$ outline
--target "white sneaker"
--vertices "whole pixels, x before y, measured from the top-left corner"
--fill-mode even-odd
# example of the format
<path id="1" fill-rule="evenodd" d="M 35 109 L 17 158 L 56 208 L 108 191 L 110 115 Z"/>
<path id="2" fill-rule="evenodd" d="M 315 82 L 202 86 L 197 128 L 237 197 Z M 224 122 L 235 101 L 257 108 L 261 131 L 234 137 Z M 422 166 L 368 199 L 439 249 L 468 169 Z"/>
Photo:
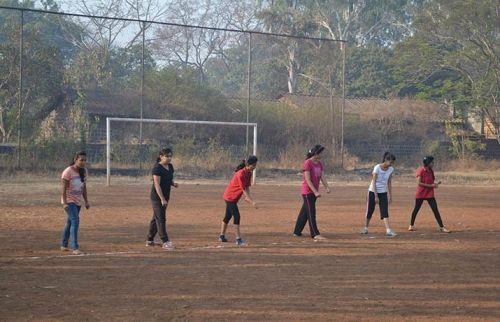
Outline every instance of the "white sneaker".
<path id="1" fill-rule="evenodd" d="M 360 234 L 368 234 L 368 229 L 369 228 L 365 227 L 360 231 Z"/>
<path id="2" fill-rule="evenodd" d="M 386 235 L 388 237 L 393 238 L 391 237 L 395 237 L 398 235 L 393 231 L 391 230 L 387 232 Z"/>
<path id="3" fill-rule="evenodd" d="M 242 239 L 241 238 L 237 238 L 235 242 L 236 245 L 239 246 L 247 246 L 247 243 Z"/>
<path id="4" fill-rule="evenodd" d="M 72 254 L 75 255 L 81 255 L 84 253 L 78 249 L 76 249 L 72 251 Z"/>
<path id="5" fill-rule="evenodd" d="M 174 246 L 172 242 L 170 241 L 166 241 L 168 242 L 164 242 L 162 246 L 163 249 L 168 250 L 174 250 Z"/>
<path id="6" fill-rule="evenodd" d="M 323 241 L 327 240 L 327 238 L 321 235 L 317 235 L 312 239 L 315 241 Z"/>

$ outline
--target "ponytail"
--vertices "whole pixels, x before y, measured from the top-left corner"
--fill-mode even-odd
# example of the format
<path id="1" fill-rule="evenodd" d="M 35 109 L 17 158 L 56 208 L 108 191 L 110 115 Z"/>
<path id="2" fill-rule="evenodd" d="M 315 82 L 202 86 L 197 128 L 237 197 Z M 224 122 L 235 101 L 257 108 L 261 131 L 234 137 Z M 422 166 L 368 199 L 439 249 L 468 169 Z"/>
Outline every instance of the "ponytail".
<path id="1" fill-rule="evenodd" d="M 246 164 L 246 160 L 242 159 L 244 160 L 241 160 L 241 161 L 235 169 L 235 173 L 236 172 L 244 168 Z"/>
<path id="2" fill-rule="evenodd" d="M 81 156 L 85 156 L 86 157 L 87 155 L 85 151 L 80 151 L 78 152 L 77 152 L 72 160 L 69 165 L 71 166 L 75 165 L 77 158 L 78 160 Z M 78 172 L 82 183 L 83 182 L 85 181 L 86 169 L 84 168 L 78 168 Z"/>
<path id="3" fill-rule="evenodd" d="M 257 164 L 258 160 L 258 159 L 256 156 L 252 155 L 245 160 L 241 160 L 240 164 L 236 167 L 235 172 L 236 172 L 242 169 L 247 166 L 252 165 L 253 165 Z"/>
<path id="4" fill-rule="evenodd" d="M 424 156 L 423 163 L 425 167 L 430 166 L 428 165 L 434 161 L 434 157 L 432 156 L 426 156 L 425 158 Z"/>
<path id="5" fill-rule="evenodd" d="M 85 176 L 86 172 L 85 168 L 79 168 L 78 171 L 81 181 L 82 182 L 86 181 L 85 180 Z"/>
<path id="6" fill-rule="evenodd" d="M 311 148 L 306 155 L 306 159 L 308 159 L 315 155 L 319 155 L 322 151 L 323 153 L 324 147 L 321 145 L 318 144 Z"/>

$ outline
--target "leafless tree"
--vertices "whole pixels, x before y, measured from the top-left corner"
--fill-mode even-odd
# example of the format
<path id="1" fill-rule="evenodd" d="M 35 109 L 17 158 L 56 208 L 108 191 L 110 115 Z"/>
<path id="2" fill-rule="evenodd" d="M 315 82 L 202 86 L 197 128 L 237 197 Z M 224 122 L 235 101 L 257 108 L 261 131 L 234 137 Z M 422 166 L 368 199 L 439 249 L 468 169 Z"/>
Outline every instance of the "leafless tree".
<path id="1" fill-rule="evenodd" d="M 225 50 L 232 41 L 239 41 L 239 34 L 233 32 L 191 27 L 164 26 L 157 31 L 154 46 L 155 51 L 158 58 L 170 64 L 194 67 L 198 72 L 201 80 L 205 80 L 204 67 L 209 58 L 216 56 L 225 57 Z M 171 3 L 170 11 L 165 15 L 168 22 L 194 26 L 200 26 L 214 28 L 229 29 L 237 26 L 246 27 L 252 25 L 253 15 L 235 15 L 237 5 L 245 2 L 240 0 L 235 2 L 227 0 L 216 1 L 206 0 L 201 1 L 191 0 L 178 0 Z"/>

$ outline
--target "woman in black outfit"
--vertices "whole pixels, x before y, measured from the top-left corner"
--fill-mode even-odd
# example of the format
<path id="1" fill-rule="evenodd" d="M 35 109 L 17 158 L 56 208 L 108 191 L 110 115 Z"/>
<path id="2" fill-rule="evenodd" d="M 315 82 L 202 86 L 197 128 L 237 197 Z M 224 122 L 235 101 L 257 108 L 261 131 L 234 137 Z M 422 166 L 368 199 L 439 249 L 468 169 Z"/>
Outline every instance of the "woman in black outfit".
<path id="1" fill-rule="evenodd" d="M 168 236 L 166 229 L 166 210 L 169 201 L 171 186 L 177 188 L 178 184 L 173 181 L 173 177 L 174 169 L 171 163 L 172 156 L 173 154 L 171 149 L 165 148 L 160 151 L 155 165 L 152 170 L 152 175 L 153 183 L 150 195 L 153 211 L 153 216 L 149 226 L 149 233 L 148 233 L 146 246 L 155 246 L 154 239 L 157 232 L 162 242 L 162 248 L 166 250 L 172 250 L 174 247 Z"/>

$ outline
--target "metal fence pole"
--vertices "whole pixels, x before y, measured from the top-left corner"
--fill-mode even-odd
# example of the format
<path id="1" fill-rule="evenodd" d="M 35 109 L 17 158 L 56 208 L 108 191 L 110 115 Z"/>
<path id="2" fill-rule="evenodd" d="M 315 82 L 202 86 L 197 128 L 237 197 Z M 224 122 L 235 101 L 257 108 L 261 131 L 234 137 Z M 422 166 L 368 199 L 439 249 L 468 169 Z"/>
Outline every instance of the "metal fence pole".
<path id="1" fill-rule="evenodd" d="M 111 138 L 110 129 L 111 131 L 110 122 L 111 122 L 110 118 L 106 118 L 106 178 L 107 186 L 109 187 L 111 183 L 110 181 L 111 169 L 110 171 L 111 161 Z"/>
<path id="2" fill-rule="evenodd" d="M 21 130 L 22 124 L 22 111 L 23 101 L 22 97 L 23 91 L 23 65 L 24 43 L 24 12 L 25 11 L 21 10 L 20 25 L 20 29 L 19 52 L 19 84 L 18 107 L 18 133 L 17 137 L 18 141 L 17 154 L 17 167 L 20 168 L 21 166 L 21 146 L 22 128 Z"/>
<path id="3" fill-rule="evenodd" d="M 144 94 L 145 72 L 145 38 L 146 26 L 146 22 L 142 22 L 142 44 L 141 67 L 141 78 L 140 101 L 140 119 L 143 120 L 144 110 Z M 140 150 L 139 157 L 139 169 L 142 170 L 142 158 L 143 154 L 142 152 L 143 148 L 142 143 L 143 145 L 143 124 L 144 123 L 140 122 L 139 127 L 139 152 Z"/>
<path id="4" fill-rule="evenodd" d="M 341 147 L 340 151 L 341 155 L 341 165 L 343 169 L 344 167 L 344 118 L 345 108 L 346 94 L 345 85 L 346 63 L 346 56 L 347 44 L 348 43 L 344 42 L 340 44 L 343 48 L 342 59 L 342 98 L 341 119 Z"/>
<path id="5" fill-rule="evenodd" d="M 335 122 L 334 99 L 334 90 L 332 82 L 332 68 L 333 67 L 329 66 L 328 78 L 329 100 L 330 113 L 329 122 L 329 134 L 331 135 L 330 140 L 332 157 L 332 161 L 335 166 L 336 151 L 335 128 Z"/>
<path id="6" fill-rule="evenodd" d="M 257 134 L 257 125 L 254 125 L 253 132 L 253 155 L 257 156 Z M 257 172 L 256 168 L 253 172 L 253 175 L 252 180 L 255 185 L 256 175 L 256 170 Z M 248 124 L 247 127 L 248 129 Z"/>
<path id="7" fill-rule="evenodd" d="M 252 47 L 251 40 L 252 33 L 248 33 L 248 54 L 247 75 L 247 104 L 246 119 L 246 123 L 249 123 L 249 115 L 251 99 L 251 66 L 252 62 L 251 51 Z M 246 126 L 246 134 L 245 153 L 248 154 L 249 152 L 249 126 Z"/>

